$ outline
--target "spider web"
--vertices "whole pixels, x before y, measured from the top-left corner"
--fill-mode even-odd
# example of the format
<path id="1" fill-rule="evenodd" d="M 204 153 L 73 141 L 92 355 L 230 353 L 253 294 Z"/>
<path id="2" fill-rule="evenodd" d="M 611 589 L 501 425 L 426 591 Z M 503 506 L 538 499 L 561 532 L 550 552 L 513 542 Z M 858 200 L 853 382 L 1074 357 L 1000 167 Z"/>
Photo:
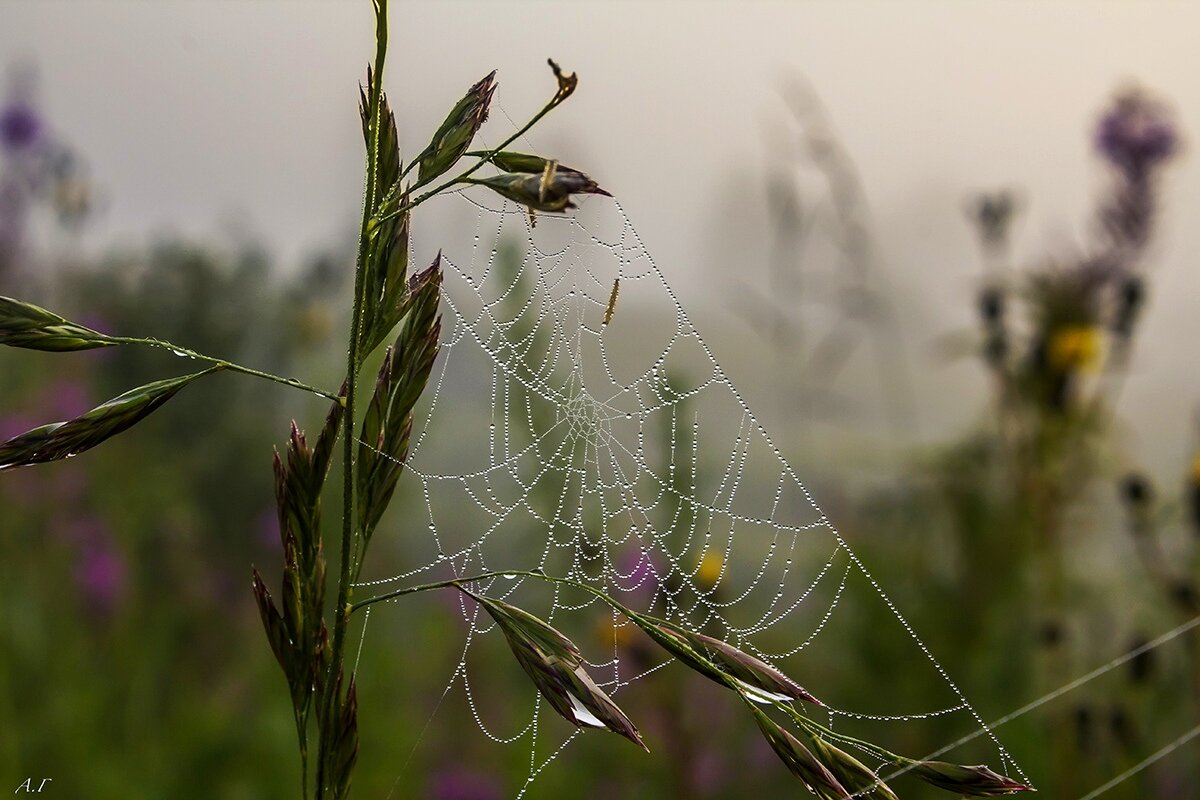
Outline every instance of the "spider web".
<path id="1" fill-rule="evenodd" d="M 476 236 L 444 254 L 443 341 L 421 428 L 413 433 L 407 482 L 418 484 L 426 532 L 404 554 L 421 565 L 403 573 L 360 582 L 359 596 L 409 584 L 507 569 L 537 571 L 590 583 L 629 605 L 718 636 L 780 667 L 828 703 L 828 725 L 850 732 L 868 722 L 871 739 L 889 723 L 908 725 L 935 718 L 942 741 L 986 725 L 798 478 L 707 347 L 618 202 L 593 197 L 572 217 L 528 216 L 524 209 L 470 189 L 444 201 L 442 223 L 460 231 L 473 224 Z M 487 711 L 485 673 L 494 665 L 473 655 L 480 641 L 502 639 L 487 615 L 460 598 L 457 607 L 467 628 L 461 657 L 441 696 L 461 687 L 481 733 L 500 744 L 528 743 L 530 772 L 514 796 L 524 797 L 535 780 L 579 735 L 555 717 L 534 690 L 505 702 L 529 704 L 517 717 Z M 631 658 L 625 645 L 633 629 L 592 596 L 530 578 L 507 576 L 486 581 L 479 590 L 522 607 L 571 634 L 590 657 L 603 650 L 574 633 L 608 619 L 606 655 L 588 663 L 592 675 L 620 704 L 622 690 L 668 665 L 667 657 Z M 871 709 L 822 693 L 818 678 L 835 669 L 813 651 L 837 648 L 839 623 L 861 625 L 872 604 L 895 623 L 874 634 L 929 664 L 927 684 L 917 696 L 937 704 L 912 709 L 912 695 L 880 687 Z M 991 761 L 1026 778 L 990 729 Z"/>

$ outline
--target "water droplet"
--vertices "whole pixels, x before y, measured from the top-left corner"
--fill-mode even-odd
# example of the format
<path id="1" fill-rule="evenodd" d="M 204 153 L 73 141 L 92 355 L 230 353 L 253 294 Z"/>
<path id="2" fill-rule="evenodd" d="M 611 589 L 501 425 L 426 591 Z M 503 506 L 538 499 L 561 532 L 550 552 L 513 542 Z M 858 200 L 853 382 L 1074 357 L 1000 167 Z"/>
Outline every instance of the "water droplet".
<path id="1" fill-rule="evenodd" d="M 175 356 L 183 358 L 188 358 L 190 357 L 187 353 L 177 350 L 172 349 L 171 351 Z"/>
<path id="2" fill-rule="evenodd" d="M 515 580 L 519 575 L 512 573 L 505 573 L 501 576 L 508 580 Z"/>

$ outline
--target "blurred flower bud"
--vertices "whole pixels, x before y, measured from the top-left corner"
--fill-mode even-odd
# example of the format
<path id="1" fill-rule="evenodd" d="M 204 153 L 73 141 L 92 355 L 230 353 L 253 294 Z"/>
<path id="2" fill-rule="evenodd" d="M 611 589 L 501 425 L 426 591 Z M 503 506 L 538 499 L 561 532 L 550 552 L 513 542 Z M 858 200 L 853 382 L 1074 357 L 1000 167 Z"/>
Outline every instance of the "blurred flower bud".
<path id="1" fill-rule="evenodd" d="M 1200 536 L 1200 453 L 1193 460 L 1186 490 L 1193 531 L 1196 535 Z"/>
<path id="2" fill-rule="evenodd" d="M 1183 578 L 1175 581 L 1171 587 L 1171 598 L 1184 613 L 1193 615 L 1200 611 L 1200 595 L 1194 583 L 1187 579 Z"/>
<path id="3" fill-rule="evenodd" d="M 1178 136 L 1171 114 L 1165 105 L 1137 89 L 1132 89 L 1118 95 L 1111 106 L 1102 117 L 1096 131 L 1096 145 L 1101 154 L 1116 167 L 1134 178 L 1144 177 L 1148 171 L 1173 155 L 1178 148 Z"/>
<path id="4" fill-rule="evenodd" d="M 1092 751 L 1094 743 L 1092 710 L 1087 704 L 1080 704 L 1075 708 L 1074 715 L 1078 750 L 1085 753 Z"/>
<path id="5" fill-rule="evenodd" d="M 993 248 L 999 247 L 1005 244 L 1017 204 L 1013 192 L 1008 190 L 1001 190 L 989 193 L 983 193 L 967 202 L 967 214 L 971 221 L 975 223 L 981 239 L 986 246 Z"/>
<path id="6" fill-rule="evenodd" d="M 1155 666 L 1155 657 L 1154 650 L 1147 647 L 1148 641 L 1144 636 L 1139 634 L 1130 643 L 1129 652 L 1141 651 L 1130 659 L 1129 664 L 1130 679 L 1135 683 L 1144 683 L 1152 676 Z"/>
<path id="7" fill-rule="evenodd" d="M 459 589 L 480 603 L 501 629 L 515 657 L 543 696 L 560 715 L 577 727 L 607 728 L 649 751 L 632 722 L 595 683 L 583 667 L 583 659 L 576 645 L 558 631 L 541 620 L 516 607 L 495 599 L 477 595 L 460 586 Z"/>
<path id="8" fill-rule="evenodd" d="M 1001 289 L 994 286 L 990 286 L 983 289 L 979 297 L 978 307 L 980 315 L 985 325 L 991 326 L 1002 322 L 1005 310 L 1005 297 Z"/>
<path id="9" fill-rule="evenodd" d="M 417 186 L 426 184 L 440 176 L 452 167 L 467 150 L 479 129 L 487 118 L 491 99 L 496 87 L 495 78 L 497 72 L 493 71 L 473 86 L 451 111 L 419 158 L 419 165 Z"/>
<path id="10" fill-rule="evenodd" d="M 1131 336 L 1145 298 L 1145 289 L 1143 281 L 1139 276 L 1131 275 L 1126 277 L 1119 288 L 1113 324 L 1113 332 L 1122 339 L 1127 339 Z"/>
<path id="11" fill-rule="evenodd" d="M 965 766 L 936 761 L 922 761 L 913 766 L 913 772 L 924 781 L 947 791 L 971 797 L 987 797 L 1005 795 L 1015 792 L 1032 791 L 1031 787 L 1026 786 L 1007 777 L 996 773 L 984 765 L 972 766 Z"/>
<path id="12" fill-rule="evenodd" d="M 1002 328 L 990 331 L 985 340 L 983 350 L 984 361 L 992 367 L 1002 367 L 1009 353 L 1009 344 L 1006 332 Z"/>
<path id="13" fill-rule="evenodd" d="M 1120 494 L 1123 501 L 1132 509 L 1143 509 L 1153 501 L 1154 497 L 1153 487 L 1143 474 L 1136 472 L 1130 472 L 1121 479 L 1120 486 Z"/>
<path id="14" fill-rule="evenodd" d="M 1052 648 L 1061 644 L 1065 638 L 1065 632 L 1061 622 L 1051 619 L 1043 622 L 1038 632 L 1038 639 L 1040 644 L 1048 648 Z"/>
<path id="15" fill-rule="evenodd" d="M 37 142 L 43 129 L 43 122 L 31 104 L 22 100 L 15 100 L 0 111 L 0 149 L 12 152 L 28 149 Z"/>
<path id="16" fill-rule="evenodd" d="M 1137 737 L 1135 731 L 1125 707 L 1119 703 L 1115 703 L 1110 711 L 1109 724 L 1113 737 L 1127 750 L 1134 750 L 1137 746 Z"/>

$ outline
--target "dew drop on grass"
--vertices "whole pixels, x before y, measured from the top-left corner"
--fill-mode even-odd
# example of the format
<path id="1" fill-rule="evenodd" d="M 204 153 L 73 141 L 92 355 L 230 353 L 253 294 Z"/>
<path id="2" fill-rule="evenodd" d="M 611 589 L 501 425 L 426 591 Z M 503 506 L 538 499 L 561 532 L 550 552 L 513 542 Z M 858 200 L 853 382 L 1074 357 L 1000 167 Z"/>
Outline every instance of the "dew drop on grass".
<path id="1" fill-rule="evenodd" d="M 503 573 L 502 577 L 508 580 L 514 580 L 519 576 L 514 573 Z"/>

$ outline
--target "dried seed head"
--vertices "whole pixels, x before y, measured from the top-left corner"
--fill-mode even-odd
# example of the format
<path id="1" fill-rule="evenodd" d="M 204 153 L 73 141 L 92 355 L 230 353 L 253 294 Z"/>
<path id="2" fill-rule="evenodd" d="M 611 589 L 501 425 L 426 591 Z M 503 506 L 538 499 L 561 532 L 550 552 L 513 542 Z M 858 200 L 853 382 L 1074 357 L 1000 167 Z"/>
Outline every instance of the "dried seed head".
<path id="1" fill-rule="evenodd" d="M 469 148 L 472 140 L 487 117 L 491 99 L 496 87 L 494 70 L 473 86 L 449 113 L 420 157 L 417 186 L 425 185 L 448 171 Z"/>
<path id="2" fill-rule="evenodd" d="M 916 764 L 911 770 L 920 778 L 930 784 L 948 791 L 971 797 L 991 797 L 1026 791 L 1033 791 L 1033 789 L 1007 777 L 996 773 L 985 765 L 965 766 L 935 761 L 924 761 Z"/>
<path id="3" fill-rule="evenodd" d="M 547 62 L 553 72 L 558 84 L 558 88 L 553 102 L 560 102 L 570 96 L 577 89 L 578 78 L 576 73 L 564 73 L 560 66 L 552 59 L 547 59 Z"/>
<path id="4" fill-rule="evenodd" d="M 576 207 L 571 197 L 576 194 L 597 194 L 607 196 L 612 196 L 584 174 L 574 171 L 554 170 L 552 175 L 548 169 L 540 173 L 507 173 L 483 179 L 475 179 L 470 182 L 486 186 L 501 195 L 534 211 L 549 212 L 562 212 Z"/>
<path id="5" fill-rule="evenodd" d="M 553 708 L 576 727 L 607 728 L 648 750 L 635 726 L 584 669 L 581 653 L 573 642 L 551 626 L 531 614 L 504 602 L 475 594 L 460 586 L 460 590 L 480 603 L 499 626 L 518 662 Z"/>

